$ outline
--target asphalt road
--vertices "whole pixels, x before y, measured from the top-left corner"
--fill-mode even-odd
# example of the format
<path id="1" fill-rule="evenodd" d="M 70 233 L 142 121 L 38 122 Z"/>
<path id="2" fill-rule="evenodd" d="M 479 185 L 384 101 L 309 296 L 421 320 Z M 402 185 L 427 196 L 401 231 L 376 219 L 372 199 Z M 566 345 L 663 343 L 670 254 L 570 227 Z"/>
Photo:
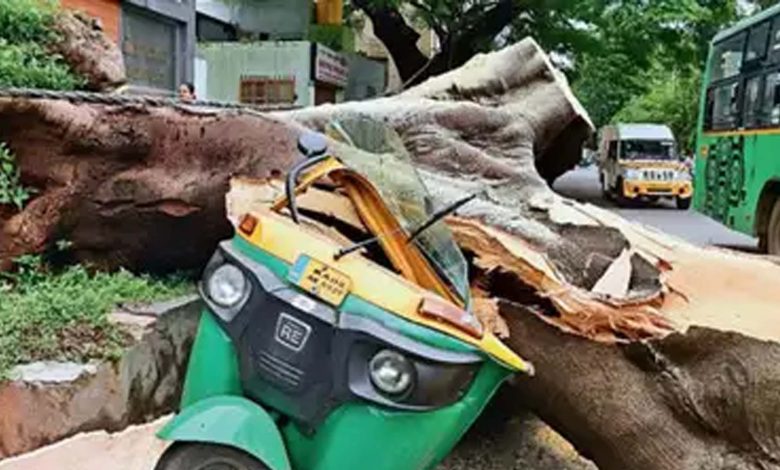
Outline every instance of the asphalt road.
<path id="1" fill-rule="evenodd" d="M 731 230 L 717 222 L 693 210 L 683 211 L 677 210 L 672 200 L 628 208 L 619 208 L 612 202 L 602 198 L 598 177 L 598 172 L 595 166 L 585 168 L 577 168 L 559 178 L 554 184 L 554 188 L 558 193 L 570 198 L 607 208 L 630 220 L 648 225 L 667 233 L 680 237 L 698 245 L 715 245 L 749 251 L 755 251 L 757 247 L 757 240 L 753 238 Z"/>

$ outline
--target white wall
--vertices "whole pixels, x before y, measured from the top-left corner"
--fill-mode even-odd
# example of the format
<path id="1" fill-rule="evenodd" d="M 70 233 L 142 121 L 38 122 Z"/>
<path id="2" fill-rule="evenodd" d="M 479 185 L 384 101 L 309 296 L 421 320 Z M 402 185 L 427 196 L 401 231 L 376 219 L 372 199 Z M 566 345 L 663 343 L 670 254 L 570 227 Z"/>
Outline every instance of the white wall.
<path id="1" fill-rule="evenodd" d="M 202 98 L 224 101 L 238 101 L 241 75 L 253 75 L 273 77 L 295 76 L 296 105 L 308 106 L 314 103 L 314 95 L 311 91 L 311 43 L 307 41 L 285 41 L 277 42 L 238 43 L 232 42 L 199 44 L 198 56 L 206 61 L 206 72 L 208 91 L 208 96 L 198 95 Z"/>
<path id="2" fill-rule="evenodd" d="M 196 91 L 196 96 L 200 99 L 207 99 L 208 95 L 208 63 L 204 58 L 200 57 L 195 57 L 194 78 L 194 84 Z"/>

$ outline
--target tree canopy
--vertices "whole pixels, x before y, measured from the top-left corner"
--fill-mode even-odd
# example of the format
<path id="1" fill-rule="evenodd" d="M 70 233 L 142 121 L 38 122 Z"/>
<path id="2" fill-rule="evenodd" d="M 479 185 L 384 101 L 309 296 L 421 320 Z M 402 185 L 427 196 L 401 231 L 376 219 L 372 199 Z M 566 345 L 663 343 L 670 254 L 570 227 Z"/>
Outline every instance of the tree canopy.
<path id="1" fill-rule="evenodd" d="M 461 65 L 477 52 L 495 48 L 528 36 L 534 37 L 567 73 L 578 96 L 599 126 L 617 118 L 648 119 L 672 122 L 681 141 L 687 141 L 695 121 L 699 75 L 706 59 L 709 42 L 716 32 L 739 18 L 738 0 L 454 0 L 351 0 L 351 7 L 362 9 L 372 20 L 377 37 L 385 44 L 396 63 L 403 80 L 412 83 Z M 409 24 L 419 20 L 432 29 L 440 39 L 442 49 L 430 60 L 418 50 L 416 43 L 419 36 Z M 673 115 L 665 114 L 676 109 L 675 103 L 682 108 Z"/>

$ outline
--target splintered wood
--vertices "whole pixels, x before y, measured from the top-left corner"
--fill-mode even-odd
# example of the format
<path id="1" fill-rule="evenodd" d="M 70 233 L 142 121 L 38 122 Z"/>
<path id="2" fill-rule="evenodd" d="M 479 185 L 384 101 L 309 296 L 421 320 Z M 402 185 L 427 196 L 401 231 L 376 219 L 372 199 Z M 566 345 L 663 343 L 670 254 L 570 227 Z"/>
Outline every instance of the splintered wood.
<path id="1" fill-rule="evenodd" d="M 723 331 L 738 331 L 760 339 L 780 340 L 780 322 L 775 321 L 780 294 L 775 286 L 780 276 L 780 266 L 768 260 L 714 249 L 703 249 L 626 221 L 604 210 L 567 201 L 567 210 L 577 212 L 578 223 L 615 227 L 624 234 L 631 246 L 615 259 L 591 290 L 576 286 L 565 280 L 543 252 L 521 238 L 496 227 L 469 218 L 451 217 L 446 220 L 460 245 L 475 254 L 474 265 L 486 272 L 497 270 L 510 274 L 518 289 L 532 289 L 537 298 L 548 300 L 554 311 L 537 308 L 530 309 L 546 322 L 564 331 L 606 343 L 623 342 L 663 337 L 674 332 L 684 332 L 692 325 L 706 326 Z M 265 210 L 281 191 L 281 183 L 264 180 L 234 179 L 227 197 L 228 217 L 235 224 L 239 215 L 255 210 Z M 312 189 L 298 198 L 299 207 L 337 221 L 358 230 L 366 230 L 347 199 L 337 193 Z M 631 275 L 630 257 L 634 254 L 642 256 L 660 270 L 661 289 L 643 297 L 628 297 L 628 279 Z M 485 326 L 504 338 L 509 334 L 496 305 L 496 294 L 474 285 L 475 311 Z M 312 227 L 342 243 L 349 241 L 334 228 L 320 221 L 310 221 Z"/>
<path id="2" fill-rule="evenodd" d="M 567 332 L 588 337 L 597 341 L 614 342 L 664 336 L 680 328 L 658 308 L 663 301 L 661 293 L 642 302 L 616 305 L 600 295 L 565 282 L 543 254 L 521 239 L 494 227 L 487 226 L 477 221 L 463 218 L 449 218 L 448 222 L 461 246 L 476 254 L 475 264 L 482 269 L 488 271 L 499 269 L 514 275 L 518 283 L 531 287 L 539 297 L 548 299 L 556 309 L 555 313 L 531 309 L 545 321 Z"/>

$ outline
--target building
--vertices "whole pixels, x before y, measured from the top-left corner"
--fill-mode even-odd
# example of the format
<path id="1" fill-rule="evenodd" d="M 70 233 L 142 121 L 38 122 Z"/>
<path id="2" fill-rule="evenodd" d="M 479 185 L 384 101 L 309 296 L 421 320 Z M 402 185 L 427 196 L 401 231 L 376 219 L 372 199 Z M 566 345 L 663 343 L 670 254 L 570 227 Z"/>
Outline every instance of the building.
<path id="1" fill-rule="evenodd" d="M 100 19 L 106 33 L 120 44 L 132 90 L 145 93 L 172 93 L 181 82 L 194 82 L 198 98 L 225 101 L 238 101 L 253 104 L 285 104 L 303 106 L 373 97 L 383 93 L 387 85 L 387 60 L 381 57 L 377 60 L 353 51 L 352 44 L 338 39 L 352 37 L 351 30 L 342 24 L 343 4 L 341 0 L 151 0 L 61 0 L 63 7 L 81 10 Z"/>
<path id="2" fill-rule="evenodd" d="M 386 61 L 373 60 L 347 50 L 336 50 L 313 39 L 313 33 L 319 26 L 340 35 L 342 7 L 340 0 L 319 0 L 316 5 L 310 0 L 259 0 L 227 3 L 217 0 L 199 0 L 197 4 L 198 37 L 199 43 L 195 65 L 196 75 L 195 84 L 200 96 L 213 100 L 242 102 L 250 104 L 280 104 L 304 106 L 374 97 L 386 89 Z M 349 49 L 340 43 L 337 48 Z"/>
<path id="3" fill-rule="evenodd" d="M 60 0 L 63 7 L 83 11 L 100 20 L 107 35 L 118 42 L 124 55 L 129 84 L 137 91 L 161 93 L 172 93 L 180 83 L 193 80 L 194 74 L 194 64 L 196 33 L 196 17 L 195 0 Z"/>
<path id="4" fill-rule="evenodd" d="M 384 64 L 350 57 L 332 50 L 320 44 L 304 41 L 263 41 L 254 43 L 226 42 L 200 44 L 198 55 L 204 66 L 198 67 L 199 75 L 196 86 L 202 87 L 210 100 L 237 101 L 249 104 L 286 104 L 298 106 L 308 106 L 331 102 L 365 98 L 372 87 L 381 91 L 384 87 L 385 77 Z M 362 78 L 353 80 L 350 88 L 350 75 Z M 352 63 L 356 72 L 349 71 Z M 205 71 L 205 77 L 200 75 L 201 70 Z M 356 73 L 359 68 L 362 72 Z"/>
<path id="5" fill-rule="evenodd" d="M 312 0 L 249 0 L 224 2 L 220 0 L 197 0 L 196 6 L 197 14 L 198 40 L 202 42 L 241 40 L 248 41 L 283 40 L 299 40 L 305 38 L 309 25 L 312 21 Z"/>

